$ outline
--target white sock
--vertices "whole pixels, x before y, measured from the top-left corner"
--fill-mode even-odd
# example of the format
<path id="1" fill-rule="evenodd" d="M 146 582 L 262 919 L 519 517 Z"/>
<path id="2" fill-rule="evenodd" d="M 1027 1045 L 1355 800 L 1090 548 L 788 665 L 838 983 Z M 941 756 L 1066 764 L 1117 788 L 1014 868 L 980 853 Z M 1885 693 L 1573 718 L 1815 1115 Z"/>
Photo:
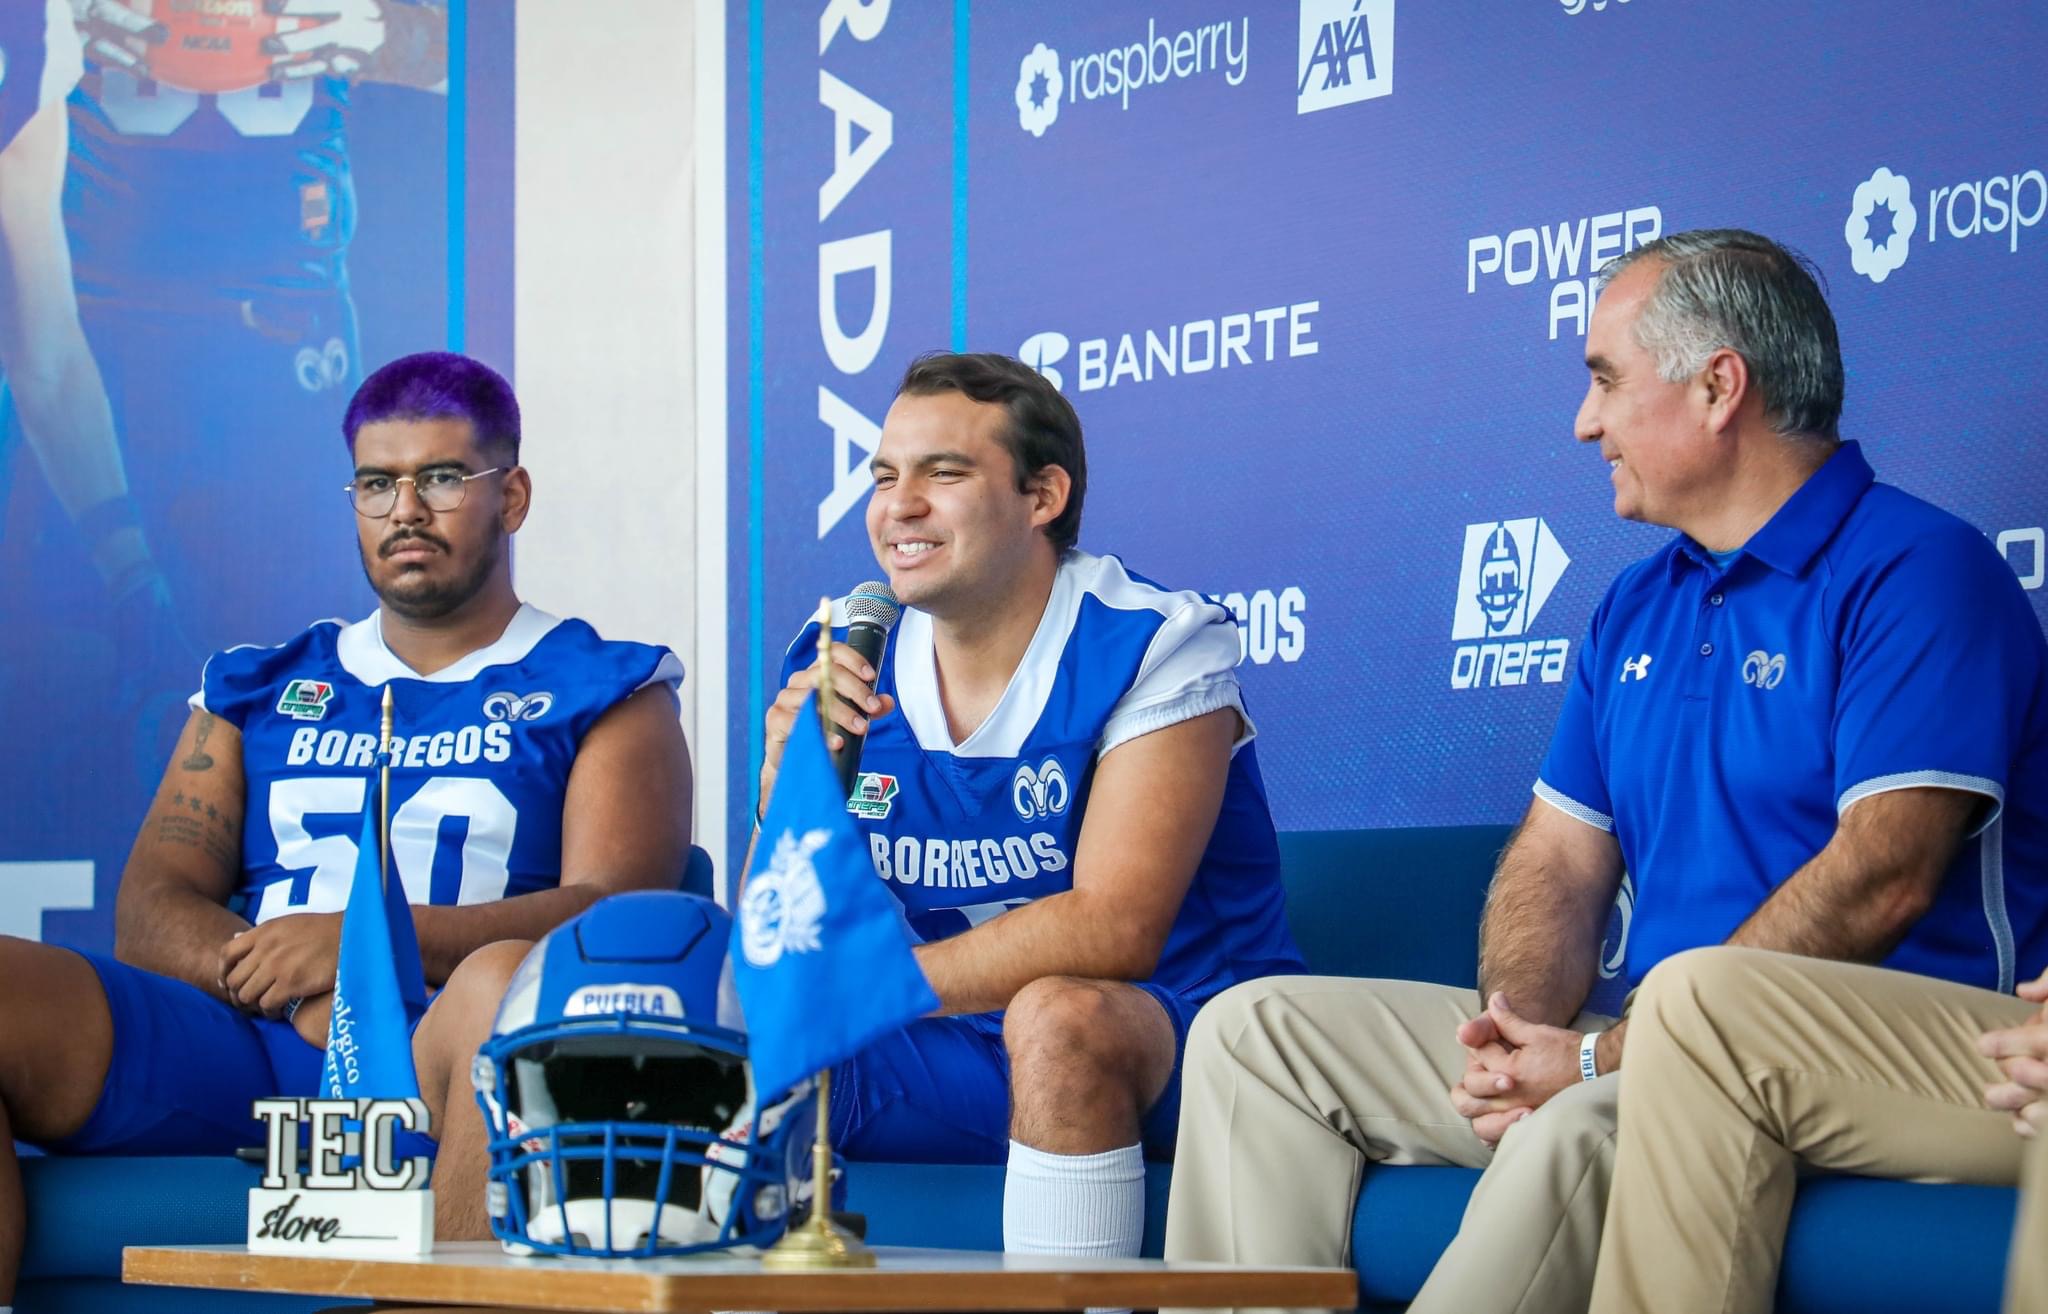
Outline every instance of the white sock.
<path id="1" fill-rule="evenodd" d="M 1011 1140 L 1004 1195 L 1004 1241 L 1008 1252 L 1110 1258 L 1136 1258 L 1141 1250 L 1144 1221 L 1144 1162 L 1140 1144 L 1088 1155 L 1064 1155 L 1045 1152 Z"/>

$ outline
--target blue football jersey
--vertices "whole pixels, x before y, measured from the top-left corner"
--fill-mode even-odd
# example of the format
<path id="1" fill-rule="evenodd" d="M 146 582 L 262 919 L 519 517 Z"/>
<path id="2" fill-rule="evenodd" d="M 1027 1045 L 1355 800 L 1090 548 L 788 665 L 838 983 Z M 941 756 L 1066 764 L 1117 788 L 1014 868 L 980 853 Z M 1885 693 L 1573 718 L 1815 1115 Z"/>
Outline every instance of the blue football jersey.
<path id="1" fill-rule="evenodd" d="M 377 615 L 355 624 L 318 622 L 285 646 L 232 648 L 210 658 L 193 704 L 239 727 L 246 789 L 239 896 L 253 924 L 289 913 L 340 911 L 352 882 L 365 802 L 375 794 L 382 691 L 389 684 L 394 704 L 390 813 L 390 859 L 413 904 L 474 904 L 551 888 L 559 883 L 563 800 L 581 738 L 608 709 L 649 684 L 679 685 L 683 667 L 667 648 L 603 640 L 585 622 L 559 619 L 526 605 L 497 642 L 430 676 L 418 676 L 384 645 Z"/>
<path id="2" fill-rule="evenodd" d="M 927 942 L 951 936 L 1036 898 L 1072 889 L 1075 857 L 1097 761 L 1130 739 L 1221 708 L 1235 708 L 1244 718 L 1217 821 L 1152 980 L 1197 1002 L 1239 980 L 1303 968 L 1285 919 L 1277 842 L 1237 677 L 1238 635 L 1226 612 L 1191 592 L 1169 592 L 1130 574 L 1118 559 L 1068 551 L 1031 644 L 995 710 L 963 743 L 954 743 L 940 699 L 930 616 L 906 607 L 879 665 L 878 689 L 897 698 L 899 712 L 871 726 L 848 808 L 868 838 L 876 874 L 901 901 L 912 929 Z M 799 635 L 785 659 L 783 680 L 815 659 L 816 623 Z"/>
<path id="3" fill-rule="evenodd" d="M 70 100 L 72 166 L 67 177 L 64 208 L 81 295 L 185 306 L 198 296 L 251 300 L 279 293 L 346 290 L 345 252 L 355 230 L 357 213 L 347 133 L 348 83 L 338 78 L 310 78 L 219 94 L 189 92 L 92 61 Z"/>
<path id="4" fill-rule="evenodd" d="M 69 0 L 18 0 L 0 7 L 0 152 L 4 150 L 44 106 L 63 99 L 78 82 L 82 69 L 81 43 L 73 23 Z"/>

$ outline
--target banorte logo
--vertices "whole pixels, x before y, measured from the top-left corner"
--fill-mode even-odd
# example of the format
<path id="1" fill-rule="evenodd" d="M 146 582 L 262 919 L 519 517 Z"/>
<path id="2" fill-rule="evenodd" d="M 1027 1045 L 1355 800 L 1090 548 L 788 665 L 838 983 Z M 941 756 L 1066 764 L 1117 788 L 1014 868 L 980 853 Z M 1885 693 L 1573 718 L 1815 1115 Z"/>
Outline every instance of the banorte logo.
<path id="1" fill-rule="evenodd" d="M 1064 376 L 1055 364 L 1066 356 L 1070 348 L 1069 338 L 1056 331 L 1046 331 L 1032 334 L 1019 347 L 1019 360 L 1042 375 L 1057 389 L 1064 389 Z"/>
<path id="2" fill-rule="evenodd" d="M 1919 224 L 1909 180 L 1881 165 L 1868 179 L 1856 187 L 1844 234 L 1850 249 L 1852 269 L 1879 284 L 1905 263 L 1910 253 L 1910 240 Z"/>
<path id="3" fill-rule="evenodd" d="M 1040 42 L 1022 59 L 1014 95 L 1021 126 L 1035 137 L 1041 137 L 1057 118 L 1065 88 L 1058 52 Z"/>

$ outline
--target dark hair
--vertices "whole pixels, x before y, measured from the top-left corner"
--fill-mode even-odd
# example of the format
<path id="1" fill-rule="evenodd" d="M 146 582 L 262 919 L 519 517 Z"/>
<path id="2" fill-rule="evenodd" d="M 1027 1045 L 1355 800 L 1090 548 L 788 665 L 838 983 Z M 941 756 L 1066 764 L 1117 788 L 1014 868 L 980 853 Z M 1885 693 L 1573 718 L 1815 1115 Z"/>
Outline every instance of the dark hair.
<path id="1" fill-rule="evenodd" d="M 1846 387 L 1836 325 L 1826 301 L 1819 270 L 1809 258 L 1761 235 L 1740 229 L 1706 229 L 1672 234 L 1635 249 L 1605 268 L 1603 281 L 1641 260 L 1657 261 L 1664 267 L 1635 324 L 1635 339 L 1657 359 L 1660 378 L 1676 383 L 1699 373 L 1715 350 L 1728 347 L 1743 358 L 1762 398 L 1766 420 L 1782 435 L 1835 442 Z"/>
<path id="2" fill-rule="evenodd" d="M 957 391 L 977 402 L 1002 405 L 1009 416 L 1001 438 L 1013 461 L 1018 492 L 1028 492 L 1036 473 L 1050 464 L 1064 468 L 1071 481 L 1066 507 L 1044 530 L 1056 550 L 1071 548 L 1078 538 L 1086 486 L 1086 463 L 1081 423 L 1071 404 L 1044 376 L 1014 358 L 998 354 L 933 352 L 919 357 L 910 366 L 899 388 L 899 395 L 925 396 Z"/>
<path id="3" fill-rule="evenodd" d="M 520 441 L 520 411 L 513 389 L 502 376 L 476 360 L 456 353 L 435 351 L 409 355 L 388 363 L 369 375 L 353 395 L 341 424 L 346 442 L 352 454 L 358 433 L 364 425 L 389 420 L 465 419 L 470 422 L 476 446 L 509 453 L 510 463 L 517 464 Z"/>

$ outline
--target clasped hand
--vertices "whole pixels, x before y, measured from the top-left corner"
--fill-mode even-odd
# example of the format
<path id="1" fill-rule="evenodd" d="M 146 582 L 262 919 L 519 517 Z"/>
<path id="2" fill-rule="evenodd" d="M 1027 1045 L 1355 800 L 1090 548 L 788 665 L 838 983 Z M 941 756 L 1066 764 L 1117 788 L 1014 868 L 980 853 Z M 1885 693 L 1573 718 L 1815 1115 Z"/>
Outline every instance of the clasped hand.
<path id="1" fill-rule="evenodd" d="M 281 916 L 236 934 L 221 948 L 218 983 L 229 1001 L 248 1012 L 279 1019 L 292 1000 L 329 993 L 334 987 L 341 923 L 340 913 L 309 913 Z"/>
<path id="2" fill-rule="evenodd" d="M 1581 1033 L 1529 1021 L 1514 1012 L 1503 993 L 1495 992 L 1487 1002 L 1486 1011 L 1459 1026 L 1456 1038 L 1468 1051 L 1468 1064 L 1464 1076 L 1450 1088 L 1449 1099 L 1456 1111 L 1471 1122 L 1475 1135 L 1490 1147 L 1498 1145 L 1506 1130 L 1568 1086 L 1578 1083 Z"/>
<path id="3" fill-rule="evenodd" d="M 1995 1061 L 2007 1080 L 1986 1086 L 1985 1100 L 1992 1108 L 2012 1112 L 2015 1130 L 2023 1137 L 2032 1138 L 2048 1123 L 2048 1007 L 2044 1007 L 2026 1024 L 1985 1033 L 1978 1040 L 1979 1051 Z M 2038 979 L 2017 987 L 2019 997 L 2048 1006 L 2048 972 Z"/>

